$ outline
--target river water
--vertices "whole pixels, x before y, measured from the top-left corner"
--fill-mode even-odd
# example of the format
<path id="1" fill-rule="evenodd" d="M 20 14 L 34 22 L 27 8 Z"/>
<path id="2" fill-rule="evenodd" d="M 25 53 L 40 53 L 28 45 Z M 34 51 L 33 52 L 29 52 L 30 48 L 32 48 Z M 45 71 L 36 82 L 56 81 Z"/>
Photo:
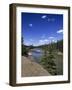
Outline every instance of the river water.
<path id="1" fill-rule="evenodd" d="M 33 58 L 34 58 L 35 61 L 39 63 L 40 61 L 40 59 L 43 55 L 43 51 L 40 49 L 34 49 L 29 53 L 31 53 Z"/>

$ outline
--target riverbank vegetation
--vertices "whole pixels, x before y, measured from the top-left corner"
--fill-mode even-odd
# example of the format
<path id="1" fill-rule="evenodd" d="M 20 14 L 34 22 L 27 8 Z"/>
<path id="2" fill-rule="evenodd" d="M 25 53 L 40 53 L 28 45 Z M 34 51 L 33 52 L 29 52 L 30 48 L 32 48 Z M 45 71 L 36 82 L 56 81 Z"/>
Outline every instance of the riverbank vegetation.
<path id="1" fill-rule="evenodd" d="M 48 45 L 44 45 L 42 48 L 42 46 L 40 47 L 44 50 L 44 54 L 41 59 L 40 63 L 50 74 L 55 75 L 62 75 L 63 73 L 63 40 L 59 40 L 61 41 L 57 41 L 56 43 L 51 43 Z"/>
<path id="2" fill-rule="evenodd" d="M 56 65 L 54 61 L 55 58 L 52 51 L 53 51 L 53 48 L 51 47 L 45 47 L 44 50 L 44 54 L 41 59 L 40 62 L 41 65 L 52 75 L 57 75 L 56 70 Z"/>
<path id="3" fill-rule="evenodd" d="M 63 52 L 63 40 L 60 40 L 55 43 L 53 42 L 49 44 L 46 44 L 38 46 L 34 46 L 32 45 L 28 46 L 24 45 L 23 41 L 24 42 L 22 38 L 22 47 L 21 46 L 22 50 L 22 56 L 28 57 L 28 52 L 33 49 L 37 49 L 35 48 L 39 49 L 38 48 L 44 51 L 42 52 L 44 53 L 42 57 L 41 56 L 39 64 L 43 66 L 43 68 L 47 70 L 51 75 L 62 75 L 63 73 L 63 54 L 62 56 Z"/>

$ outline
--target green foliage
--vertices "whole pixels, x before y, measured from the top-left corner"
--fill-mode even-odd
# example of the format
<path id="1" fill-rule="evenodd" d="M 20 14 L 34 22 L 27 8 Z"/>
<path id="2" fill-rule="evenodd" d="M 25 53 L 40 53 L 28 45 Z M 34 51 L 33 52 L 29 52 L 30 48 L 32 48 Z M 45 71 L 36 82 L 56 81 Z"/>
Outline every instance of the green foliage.
<path id="1" fill-rule="evenodd" d="M 21 41 L 21 46 L 22 56 L 28 56 L 28 50 L 24 44 L 23 43 L 24 41 L 22 36 Z"/>
<path id="2" fill-rule="evenodd" d="M 22 56 L 28 56 L 28 52 L 27 48 L 23 45 L 22 46 Z"/>
<path id="3" fill-rule="evenodd" d="M 24 41 L 23 38 L 24 37 L 21 37 L 21 41 L 22 45 Z"/>
<path id="4" fill-rule="evenodd" d="M 57 49 L 62 52 L 63 52 L 63 40 L 61 40 L 57 42 Z"/>
<path id="5" fill-rule="evenodd" d="M 45 48 L 44 53 L 44 55 L 41 59 L 40 63 L 42 64 L 40 65 L 44 65 L 43 66 L 47 71 L 53 75 L 54 75 L 58 74 L 56 72 L 56 65 L 54 61 L 55 58 L 53 54 L 52 53 L 52 49 L 53 51 L 52 47 L 50 48 L 49 46 L 49 53 L 46 52 L 48 52 Z"/>
<path id="6" fill-rule="evenodd" d="M 33 49 L 34 47 L 35 46 L 31 45 L 30 44 L 29 49 Z"/>

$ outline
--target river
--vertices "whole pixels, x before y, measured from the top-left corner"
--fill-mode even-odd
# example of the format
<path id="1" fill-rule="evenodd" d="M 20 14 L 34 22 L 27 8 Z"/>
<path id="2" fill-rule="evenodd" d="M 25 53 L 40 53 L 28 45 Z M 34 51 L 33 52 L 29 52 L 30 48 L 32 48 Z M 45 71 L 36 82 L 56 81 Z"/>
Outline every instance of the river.
<path id="1" fill-rule="evenodd" d="M 36 49 L 31 50 L 30 52 L 35 61 L 38 63 L 40 62 L 40 59 L 43 55 L 43 50 L 39 49 L 36 48 Z"/>

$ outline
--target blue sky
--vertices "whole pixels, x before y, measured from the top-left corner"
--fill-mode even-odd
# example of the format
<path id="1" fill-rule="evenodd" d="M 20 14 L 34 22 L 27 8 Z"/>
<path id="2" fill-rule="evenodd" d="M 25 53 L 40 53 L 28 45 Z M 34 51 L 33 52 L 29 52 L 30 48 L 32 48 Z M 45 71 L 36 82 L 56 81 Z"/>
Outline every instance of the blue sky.
<path id="1" fill-rule="evenodd" d="M 27 45 L 32 45 L 36 46 L 45 44 L 49 44 L 51 42 L 57 42 L 57 40 L 59 40 L 63 39 L 63 15 L 59 14 L 46 14 L 42 13 L 44 14 L 40 13 L 42 14 L 38 13 L 24 13 L 24 12 L 20 15 L 23 15 L 21 17 L 22 25 L 21 23 L 22 27 L 21 25 L 22 31 L 22 35 L 24 39 L 24 44 Z"/>

